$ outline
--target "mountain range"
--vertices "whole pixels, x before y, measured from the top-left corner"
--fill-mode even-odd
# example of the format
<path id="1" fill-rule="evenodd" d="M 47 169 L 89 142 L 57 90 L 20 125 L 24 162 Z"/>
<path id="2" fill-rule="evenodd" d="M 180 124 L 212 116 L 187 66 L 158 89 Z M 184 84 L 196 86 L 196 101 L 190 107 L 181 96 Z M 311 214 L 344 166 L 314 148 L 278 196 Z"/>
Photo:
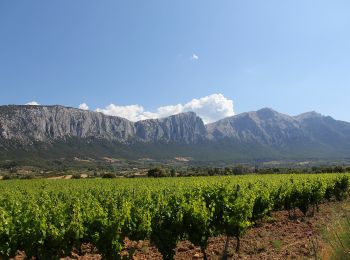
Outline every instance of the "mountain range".
<path id="1" fill-rule="evenodd" d="M 205 125 L 200 117 L 193 112 L 189 112 L 158 119 L 154 119 L 132 122 L 124 118 L 113 116 L 108 116 L 101 113 L 60 106 L 26 106 L 9 105 L 0 107 L 0 158 L 5 159 L 38 157 L 55 158 L 74 156 L 88 156 L 94 158 L 105 156 L 116 158 L 136 159 L 140 158 L 169 159 L 176 157 L 189 157 L 195 161 L 273 160 L 286 159 L 300 160 L 326 158 L 333 159 L 350 158 L 350 123 L 338 120 L 314 112 L 310 112 L 295 116 L 286 115 L 267 108 L 252 112 L 243 113 Z"/>

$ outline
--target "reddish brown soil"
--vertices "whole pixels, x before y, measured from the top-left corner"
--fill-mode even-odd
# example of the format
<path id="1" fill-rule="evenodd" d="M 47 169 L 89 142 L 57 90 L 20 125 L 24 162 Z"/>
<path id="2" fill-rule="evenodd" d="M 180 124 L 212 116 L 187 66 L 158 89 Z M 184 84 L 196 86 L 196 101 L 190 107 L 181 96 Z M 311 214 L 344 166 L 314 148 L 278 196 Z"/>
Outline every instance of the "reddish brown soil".
<path id="1" fill-rule="evenodd" d="M 287 211 L 274 212 L 269 220 L 267 220 L 248 230 L 241 240 L 240 254 L 235 253 L 236 240 L 230 237 L 227 251 L 228 253 L 228 259 L 318 259 L 327 259 L 327 254 L 328 246 L 320 235 L 322 230 L 341 214 L 341 207 L 345 204 L 349 204 L 349 201 L 340 203 L 336 202 L 322 204 L 320 207 L 320 212 L 311 217 L 304 217 L 301 212 L 297 211 L 294 219 L 290 219 Z M 135 248 L 133 259 L 163 259 L 158 250 L 147 241 L 132 241 L 125 239 L 125 248 L 122 253 L 123 256 L 128 256 L 128 250 Z M 182 241 L 177 245 L 175 259 L 181 260 L 188 259 L 204 259 L 199 247 L 196 247 L 187 241 Z M 211 237 L 206 252 L 209 259 L 221 259 L 223 255 L 226 241 L 226 236 Z M 74 252 L 69 256 L 63 259 L 98 260 L 102 258 L 93 247 L 92 245 L 82 245 L 80 256 Z M 23 254 L 19 253 L 15 259 L 23 259 Z"/>

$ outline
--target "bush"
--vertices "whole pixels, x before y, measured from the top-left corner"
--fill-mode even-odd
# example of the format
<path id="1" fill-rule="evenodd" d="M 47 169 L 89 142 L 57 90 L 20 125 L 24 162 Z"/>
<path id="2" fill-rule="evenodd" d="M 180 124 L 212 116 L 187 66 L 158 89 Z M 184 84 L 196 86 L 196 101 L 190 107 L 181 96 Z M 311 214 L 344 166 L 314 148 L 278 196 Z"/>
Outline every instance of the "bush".
<path id="1" fill-rule="evenodd" d="M 244 166 L 240 165 L 238 165 L 232 168 L 232 173 L 235 175 L 242 175 L 246 172 Z"/>
<path id="2" fill-rule="evenodd" d="M 104 173 L 102 176 L 102 178 L 116 178 L 116 175 L 112 173 Z"/>
<path id="3" fill-rule="evenodd" d="M 336 200 L 340 201 L 346 198 L 348 194 L 350 184 L 349 182 L 349 178 L 346 176 L 344 176 L 340 178 L 335 182 L 334 191 L 334 193 Z"/>
<path id="4" fill-rule="evenodd" d="M 9 175 L 4 175 L 2 179 L 3 180 L 9 180 L 13 178 Z"/>
<path id="5" fill-rule="evenodd" d="M 82 176 L 78 173 L 76 173 L 72 175 L 72 179 L 80 179 L 81 177 Z"/>
<path id="6" fill-rule="evenodd" d="M 171 169 L 170 172 L 171 177 L 176 177 L 176 170 L 175 169 Z"/>
<path id="7" fill-rule="evenodd" d="M 20 179 L 26 179 L 24 180 L 34 179 L 34 175 L 32 174 L 28 174 L 21 176 Z"/>
<path id="8" fill-rule="evenodd" d="M 150 177 L 166 177 L 167 175 L 164 169 L 158 168 L 151 168 L 153 169 L 149 169 L 147 174 L 149 178 Z"/>

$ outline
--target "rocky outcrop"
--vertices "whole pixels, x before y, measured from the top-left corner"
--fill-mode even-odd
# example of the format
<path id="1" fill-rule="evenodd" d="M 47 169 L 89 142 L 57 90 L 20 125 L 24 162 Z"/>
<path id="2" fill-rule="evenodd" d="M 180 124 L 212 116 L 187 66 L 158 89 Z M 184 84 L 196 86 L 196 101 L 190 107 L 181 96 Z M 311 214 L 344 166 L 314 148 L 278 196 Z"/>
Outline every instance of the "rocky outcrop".
<path id="1" fill-rule="evenodd" d="M 138 140 L 145 142 L 166 142 L 164 143 L 175 142 L 190 144 L 197 143 L 204 140 L 206 137 L 206 129 L 204 125 L 202 120 L 193 112 L 189 112 L 171 116 L 166 118 L 151 120 L 146 120 L 140 121 L 135 123 L 136 133 Z"/>
<path id="2" fill-rule="evenodd" d="M 100 113 L 93 112 L 59 106 L 4 106 L 0 108 L 0 127 L 3 139 L 11 139 L 23 144 L 30 144 L 36 141 L 49 142 L 59 139 L 63 139 L 70 137 L 86 138 L 91 137 L 100 139 L 115 140 L 121 142 L 125 142 L 134 135 L 134 128 L 133 123 L 125 119 L 117 117 L 106 116 Z"/>
<path id="3" fill-rule="evenodd" d="M 242 142 L 255 143 L 268 146 L 273 146 L 284 147 L 296 142 L 302 142 L 310 140 L 308 134 L 304 130 L 298 121 L 292 117 L 277 112 L 269 108 L 265 108 L 258 111 L 243 113 L 239 115 L 224 119 L 214 123 L 207 125 L 207 128 L 209 136 L 212 140 L 229 139 L 233 139 Z"/>
<path id="4" fill-rule="evenodd" d="M 194 113 L 190 112 L 177 115 L 162 119 L 140 121 L 135 123 L 119 117 L 113 116 L 107 116 L 101 113 L 60 106 L 2 106 L 0 109 L 0 138 L 4 140 L 11 140 L 24 145 L 29 145 L 35 142 L 52 142 L 56 140 L 64 140 L 70 137 L 102 139 L 109 141 L 116 141 L 121 143 L 142 142 L 158 142 L 167 143 L 171 142 L 190 143 L 195 143 L 205 138 L 206 130 L 202 120 Z"/>

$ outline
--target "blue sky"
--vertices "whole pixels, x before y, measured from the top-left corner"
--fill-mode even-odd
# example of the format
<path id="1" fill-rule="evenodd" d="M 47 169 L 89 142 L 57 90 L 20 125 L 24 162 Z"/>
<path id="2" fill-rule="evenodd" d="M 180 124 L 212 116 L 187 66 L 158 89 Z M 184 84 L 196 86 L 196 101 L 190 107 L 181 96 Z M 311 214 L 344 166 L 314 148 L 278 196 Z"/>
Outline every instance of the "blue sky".
<path id="1" fill-rule="evenodd" d="M 92 110 L 99 108 L 104 109 L 110 104 L 125 109 L 125 105 L 139 105 L 146 111 L 157 112 L 159 107 L 180 104 L 184 106 L 193 99 L 220 93 L 226 99 L 214 98 L 215 102 L 233 100 L 235 113 L 269 107 L 293 115 L 312 110 L 344 120 L 350 121 L 349 105 L 350 93 L 350 1 L 277 0 L 255 1 L 222 0 L 214 1 L 193 0 L 159 1 L 107 0 L 102 1 L 76 0 L 47 1 L 43 0 L 22 1 L 2 0 L 0 6 L 0 104 L 24 104 L 30 101 L 35 101 L 41 104 L 59 104 L 76 107 L 85 101 Z"/>

